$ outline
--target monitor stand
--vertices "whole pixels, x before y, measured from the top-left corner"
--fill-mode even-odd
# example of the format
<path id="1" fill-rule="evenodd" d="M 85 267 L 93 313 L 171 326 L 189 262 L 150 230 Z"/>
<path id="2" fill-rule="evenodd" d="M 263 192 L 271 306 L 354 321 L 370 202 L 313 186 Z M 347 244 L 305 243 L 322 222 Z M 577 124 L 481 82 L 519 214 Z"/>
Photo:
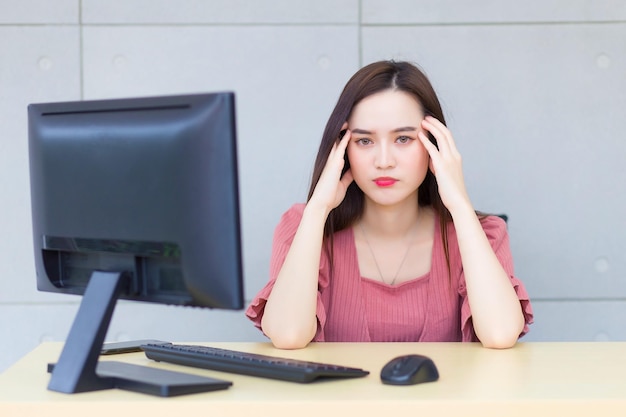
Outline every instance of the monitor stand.
<path id="1" fill-rule="evenodd" d="M 177 395 L 219 390 L 229 388 L 231 382 L 189 374 L 113 361 L 98 361 L 102 347 L 118 297 L 127 284 L 128 278 L 124 272 L 106 272 L 94 271 L 85 290 L 81 303 L 58 361 L 51 369 L 52 375 L 48 386 L 49 390 L 66 393 L 75 393 L 117 388 L 165 397 Z"/>

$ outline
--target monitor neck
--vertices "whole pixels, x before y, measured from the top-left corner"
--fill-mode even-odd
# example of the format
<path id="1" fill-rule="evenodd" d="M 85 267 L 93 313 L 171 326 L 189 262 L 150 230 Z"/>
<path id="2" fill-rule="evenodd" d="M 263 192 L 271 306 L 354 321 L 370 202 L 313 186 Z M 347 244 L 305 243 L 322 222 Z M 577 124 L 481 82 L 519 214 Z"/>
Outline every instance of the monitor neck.
<path id="1" fill-rule="evenodd" d="M 48 389 L 60 392 L 69 393 L 91 391 L 111 388 L 116 384 L 113 379 L 97 375 L 96 370 L 98 360 L 117 300 L 122 290 L 128 281 L 127 275 L 122 272 L 106 272 L 94 271 L 89 281 L 77 314 L 71 328 L 58 362 L 54 366 Z"/>

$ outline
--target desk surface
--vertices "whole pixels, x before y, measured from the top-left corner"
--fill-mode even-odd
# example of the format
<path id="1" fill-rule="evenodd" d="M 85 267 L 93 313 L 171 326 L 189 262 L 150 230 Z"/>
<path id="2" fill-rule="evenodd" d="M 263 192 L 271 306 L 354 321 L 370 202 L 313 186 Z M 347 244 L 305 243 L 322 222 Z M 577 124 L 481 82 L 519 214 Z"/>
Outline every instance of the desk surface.
<path id="1" fill-rule="evenodd" d="M 45 364 L 57 361 L 62 343 L 44 343 L 0 375 L 0 415 L 25 417 L 31 415 L 43 416 L 102 415 L 128 416 L 136 413 L 152 417 L 179 415 L 193 412 L 213 416 L 297 415 L 338 415 L 345 413 L 391 416 L 395 412 L 405 412 L 411 415 L 450 415 L 459 416 L 478 415 L 482 416 L 553 415 L 626 415 L 626 342 L 592 342 L 588 343 L 521 343 L 509 350 L 491 350 L 472 343 L 318 343 L 301 350 L 288 351 L 278 350 L 266 343 L 210 343 L 211 346 L 300 359 L 359 367 L 369 370 L 371 374 L 364 378 L 303 384 L 264 379 L 153 362 L 139 352 L 102 358 L 191 373 L 233 381 L 233 386 L 226 390 L 168 398 L 162 398 L 114 389 L 103 391 L 70 395 L 48 391 L 46 387 L 49 379 Z M 387 386 L 380 382 L 379 373 L 384 364 L 394 356 L 418 352 L 431 357 L 439 368 L 440 378 L 438 382 L 409 386 Z"/>

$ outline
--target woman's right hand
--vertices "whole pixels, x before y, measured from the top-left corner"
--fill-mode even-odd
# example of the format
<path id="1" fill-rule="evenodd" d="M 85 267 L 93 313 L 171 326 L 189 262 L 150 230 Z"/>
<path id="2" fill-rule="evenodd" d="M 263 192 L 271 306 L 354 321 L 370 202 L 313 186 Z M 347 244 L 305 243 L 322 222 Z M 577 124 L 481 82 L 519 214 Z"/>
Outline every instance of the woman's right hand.
<path id="1" fill-rule="evenodd" d="M 352 173 L 349 168 L 342 176 L 341 173 L 345 164 L 344 156 L 352 133 L 347 128 L 347 123 L 344 123 L 341 130 L 347 131 L 338 143 L 337 141 L 331 150 L 324 168 L 308 204 L 316 204 L 324 208 L 329 212 L 340 204 L 345 197 L 348 186 L 352 183 L 353 179 Z"/>

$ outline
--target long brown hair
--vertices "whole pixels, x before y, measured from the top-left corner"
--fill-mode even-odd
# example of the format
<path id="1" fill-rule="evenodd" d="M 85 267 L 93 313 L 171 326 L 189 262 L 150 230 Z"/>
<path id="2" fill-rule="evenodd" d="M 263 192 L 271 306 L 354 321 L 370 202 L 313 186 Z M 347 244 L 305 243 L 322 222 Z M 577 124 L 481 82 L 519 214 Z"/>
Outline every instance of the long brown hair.
<path id="1" fill-rule="evenodd" d="M 376 93 L 387 90 L 402 91 L 411 94 L 422 108 L 423 113 L 437 118 L 445 125 L 445 118 L 438 98 L 430 82 L 424 73 L 414 64 L 402 61 L 380 61 L 369 64 L 357 71 L 346 84 L 326 125 L 315 162 L 307 201 L 311 197 L 324 168 L 332 147 L 340 138 L 340 131 L 343 125 L 349 118 L 354 107 L 363 99 Z M 348 188 L 344 199 L 329 215 L 325 224 L 324 235 L 327 244 L 326 248 L 332 265 L 333 234 L 350 226 L 361 217 L 364 209 L 364 194 L 354 182 Z M 434 175 L 429 169 L 424 180 L 418 189 L 418 202 L 420 206 L 431 206 L 439 217 L 444 248 L 448 269 L 450 268 L 447 234 L 447 226 L 451 219 L 451 215 L 441 200 Z M 346 154 L 343 174 L 350 167 Z M 436 139 L 428 132 L 429 140 L 436 145 Z"/>

